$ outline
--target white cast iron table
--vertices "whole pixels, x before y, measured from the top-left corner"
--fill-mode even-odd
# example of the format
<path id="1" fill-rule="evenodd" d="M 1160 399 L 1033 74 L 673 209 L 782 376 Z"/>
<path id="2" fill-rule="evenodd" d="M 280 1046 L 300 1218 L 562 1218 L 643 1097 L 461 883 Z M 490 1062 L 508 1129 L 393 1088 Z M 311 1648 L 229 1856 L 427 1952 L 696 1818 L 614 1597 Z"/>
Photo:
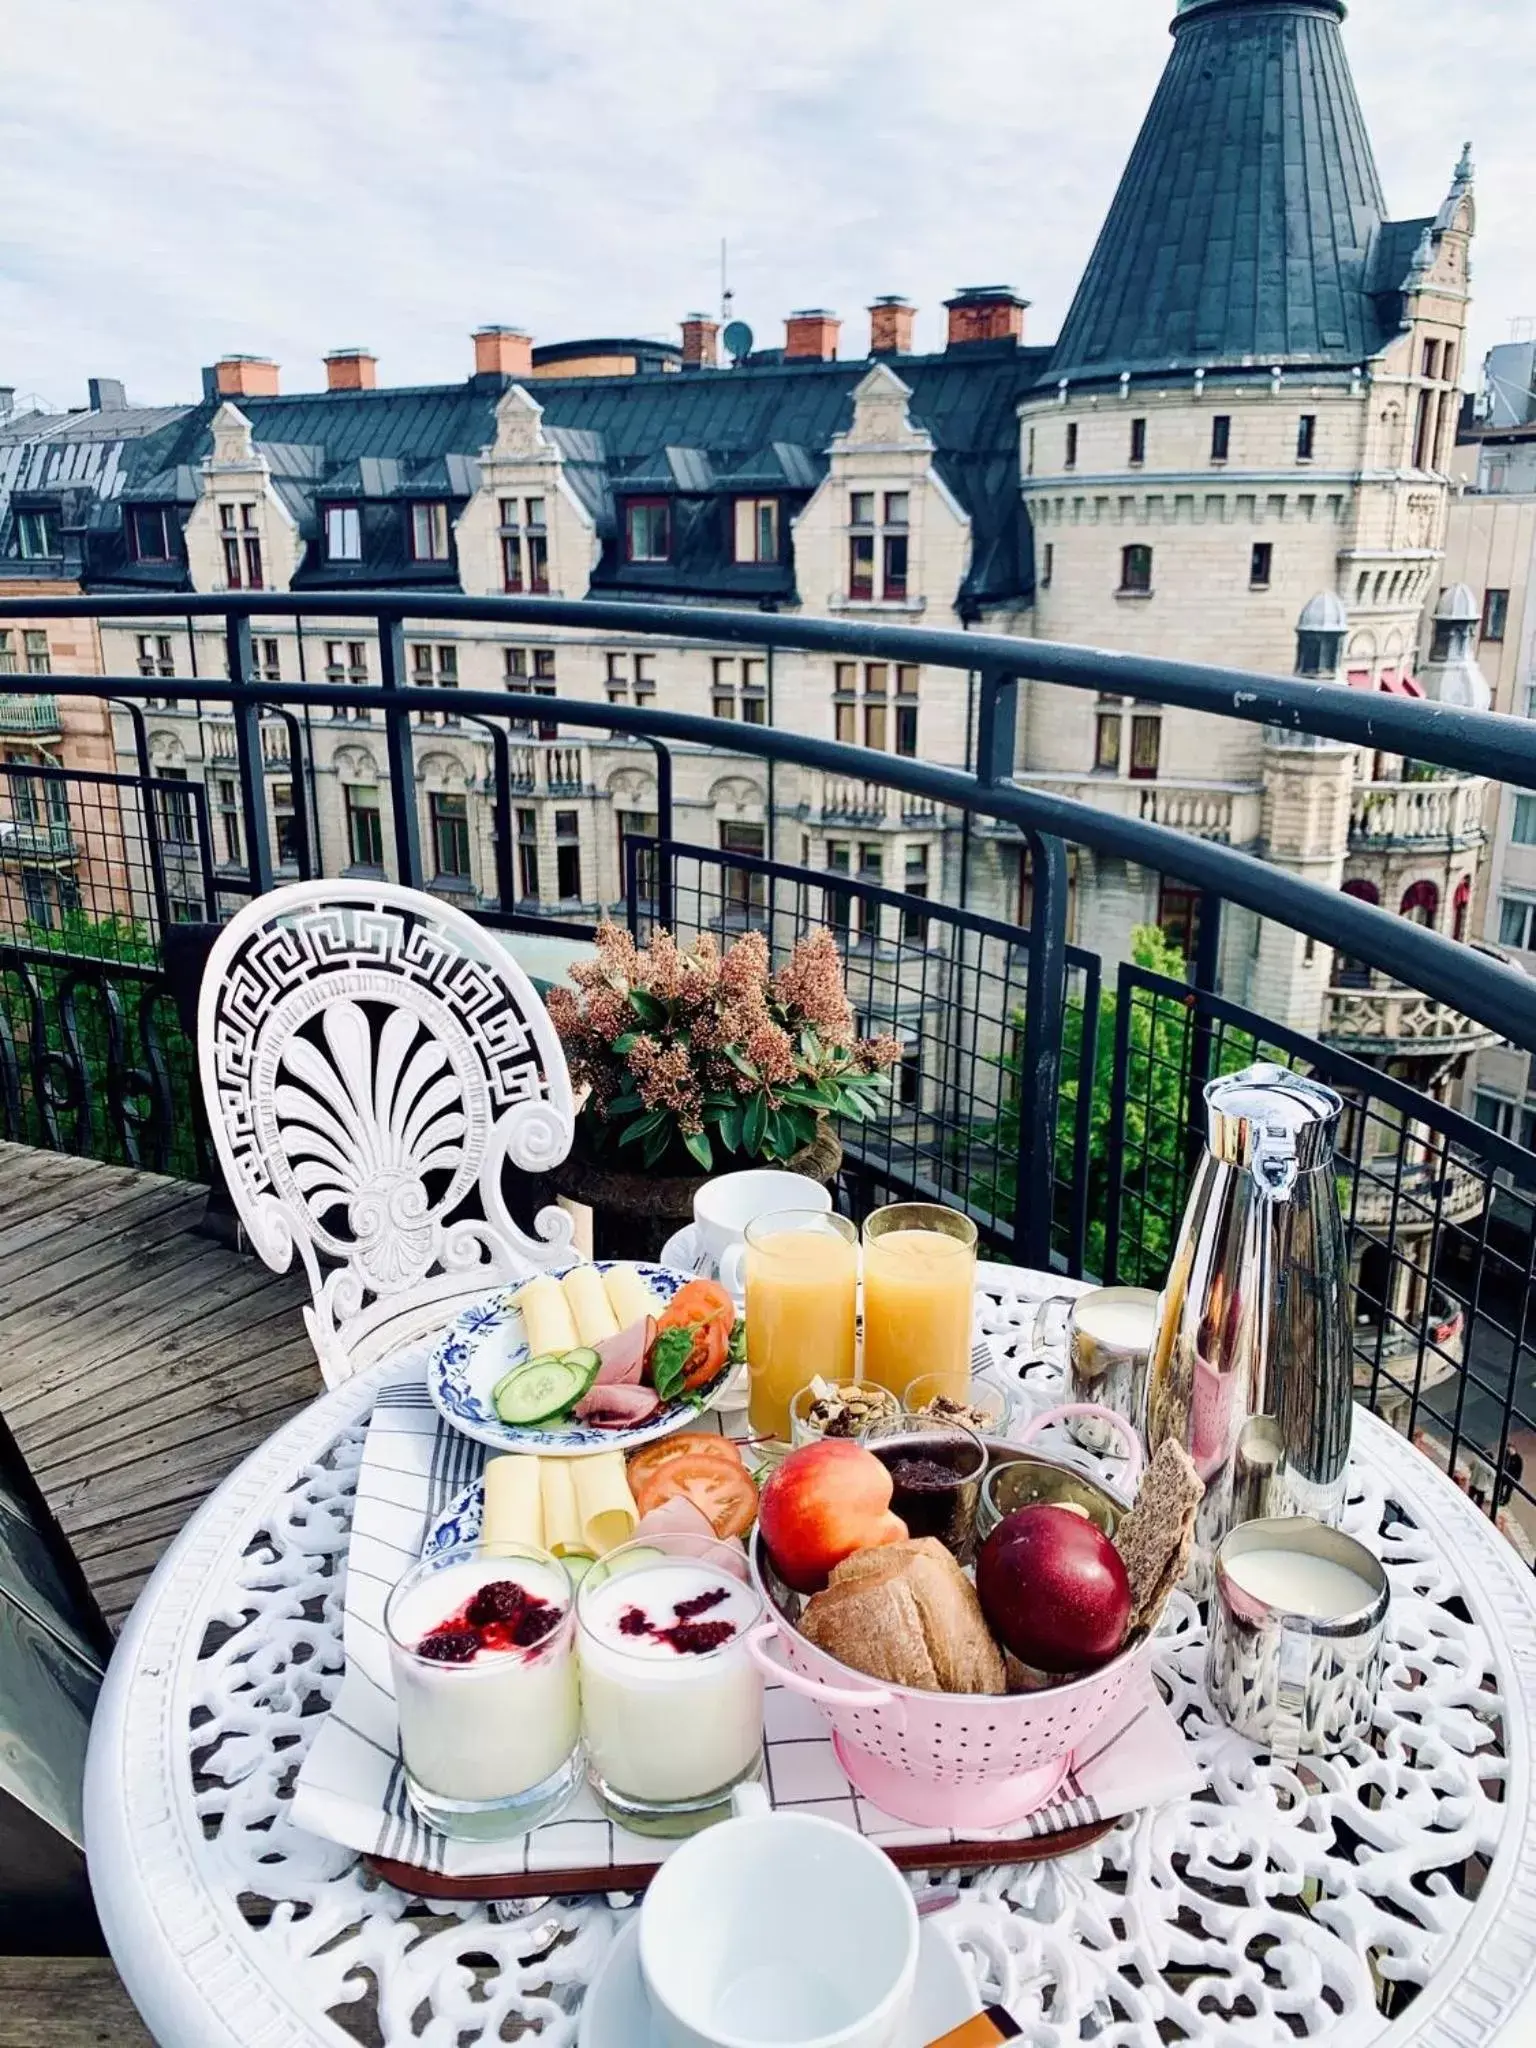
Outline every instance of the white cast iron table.
<path id="1" fill-rule="evenodd" d="M 1371 1744 L 1298 1774 L 1270 1763 L 1213 1720 L 1201 1688 L 1204 1628 L 1182 1594 L 1156 1662 L 1160 1679 L 1210 1774 L 1206 1793 L 1130 1817 L 1096 1845 L 1054 1862 L 982 1872 L 937 1922 L 959 1946 L 981 1990 L 1014 2011 L 1028 2043 L 1150 2048 L 1161 2040 L 1349 2048 L 1529 2048 L 1536 2039 L 1536 1849 L 1531 1752 L 1536 1715 L 1536 1583 L 1487 1520 L 1417 1452 L 1371 1415 L 1357 1411 L 1350 1526 L 1379 1549 L 1393 1580 L 1392 1649 Z M 353 1484 L 376 1371 L 325 1395 L 275 1434 L 199 1510 L 162 1561 L 124 1630 L 96 1713 L 86 1783 L 86 1834 L 95 1897 L 117 1967 L 162 2048 L 473 2047 L 525 2037 L 550 2048 L 574 2044 L 580 1999 L 631 1902 L 548 1900 L 507 1919 L 486 1906 L 427 1904 L 375 1879 L 354 1854 L 293 1828 L 286 1800 L 308 1739 L 340 1681 L 343 1589 Z M 1060 1369 L 1021 1350 L 1027 1307 L 1058 1284 L 1012 1267 L 982 1266 L 978 1318 L 1043 1405 Z"/>

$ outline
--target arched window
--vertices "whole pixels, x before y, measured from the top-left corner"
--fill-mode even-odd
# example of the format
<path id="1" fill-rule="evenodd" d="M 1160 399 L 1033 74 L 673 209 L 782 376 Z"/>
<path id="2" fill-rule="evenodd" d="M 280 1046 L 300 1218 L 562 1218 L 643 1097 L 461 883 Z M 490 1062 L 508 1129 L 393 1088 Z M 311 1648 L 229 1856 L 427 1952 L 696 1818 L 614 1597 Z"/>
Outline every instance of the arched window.
<path id="1" fill-rule="evenodd" d="M 1415 882 L 1406 890 L 1401 901 L 1399 914 L 1427 928 L 1434 929 L 1438 916 L 1439 894 L 1434 882 L 1426 879 Z"/>
<path id="2" fill-rule="evenodd" d="M 1368 964 L 1341 953 L 1335 953 L 1334 981 L 1336 986 L 1361 988 L 1370 986 L 1371 970 Z M 1379 905 L 1379 891 L 1373 882 L 1363 879 L 1351 879 L 1343 884 L 1343 893 L 1367 904 Z"/>
<path id="3" fill-rule="evenodd" d="M 1472 888 L 1471 875 L 1465 875 L 1457 884 L 1453 898 L 1453 936 L 1458 942 L 1466 939 Z"/>

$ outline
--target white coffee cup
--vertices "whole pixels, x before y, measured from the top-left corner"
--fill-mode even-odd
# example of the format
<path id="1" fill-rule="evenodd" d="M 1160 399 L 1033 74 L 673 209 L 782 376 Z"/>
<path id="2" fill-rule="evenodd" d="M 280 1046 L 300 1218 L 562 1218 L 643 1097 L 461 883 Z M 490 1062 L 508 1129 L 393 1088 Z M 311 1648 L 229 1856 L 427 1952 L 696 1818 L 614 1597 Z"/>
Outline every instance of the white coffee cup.
<path id="1" fill-rule="evenodd" d="M 829 1190 L 807 1176 L 775 1169 L 755 1169 L 726 1174 L 707 1181 L 696 1192 L 693 1205 L 696 1246 L 712 1260 L 722 1285 L 739 1302 L 743 1296 L 741 1268 L 745 1227 L 757 1218 L 778 1211 L 831 1212 L 832 1200 Z"/>
<path id="2" fill-rule="evenodd" d="M 750 2043 L 796 2043 L 801 2048 L 891 2048 L 913 1995 L 919 1951 L 919 1923 L 911 1891 L 888 1857 L 852 1829 L 818 1816 L 773 1812 L 761 1785 L 748 1784 L 732 1795 L 737 1817 L 696 1834 L 670 1856 L 648 1888 L 640 1916 L 640 1963 L 660 2039 L 671 2048 L 750 2048 Z"/>

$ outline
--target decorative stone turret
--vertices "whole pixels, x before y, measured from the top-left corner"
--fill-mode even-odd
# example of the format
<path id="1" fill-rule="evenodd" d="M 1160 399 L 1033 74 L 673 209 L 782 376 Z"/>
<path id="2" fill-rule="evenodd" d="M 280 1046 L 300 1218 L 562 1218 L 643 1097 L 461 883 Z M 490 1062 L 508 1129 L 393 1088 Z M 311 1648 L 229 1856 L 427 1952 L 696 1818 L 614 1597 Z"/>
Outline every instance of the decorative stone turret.
<path id="1" fill-rule="evenodd" d="M 1434 612 L 1430 654 L 1421 671 L 1419 682 L 1427 698 L 1462 709 L 1489 710 L 1493 701 L 1490 686 L 1480 670 L 1475 651 L 1475 640 L 1481 617 L 1475 596 L 1467 585 L 1457 583 L 1443 592 Z"/>

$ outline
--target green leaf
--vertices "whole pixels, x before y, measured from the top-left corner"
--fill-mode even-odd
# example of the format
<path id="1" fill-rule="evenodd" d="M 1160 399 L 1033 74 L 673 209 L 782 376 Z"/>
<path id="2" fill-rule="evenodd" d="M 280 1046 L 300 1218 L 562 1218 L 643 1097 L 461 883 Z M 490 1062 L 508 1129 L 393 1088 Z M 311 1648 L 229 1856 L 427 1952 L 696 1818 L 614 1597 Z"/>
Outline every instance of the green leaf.
<path id="1" fill-rule="evenodd" d="M 743 1140 L 746 1151 L 750 1154 L 756 1154 L 762 1149 L 768 1113 L 766 1097 L 760 1093 L 752 1096 L 746 1107 L 743 1128 Z"/>
<path id="2" fill-rule="evenodd" d="M 668 1014 L 666 1004 L 646 991 L 632 988 L 628 995 L 629 1004 L 640 1017 L 643 1023 L 654 1025 L 665 1021 Z"/>
<path id="3" fill-rule="evenodd" d="M 737 1048 L 728 1046 L 724 1049 L 728 1058 L 739 1071 L 754 1081 L 761 1081 L 761 1075 L 756 1065 L 746 1058 Z"/>
<path id="4" fill-rule="evenodd" d="M 714 1163 L 713 1150 L 707 1132 L 684 1132 L 684 1143 L 690 1154 L 705 1172 L 712 1172 Z"/>
<path id="5" fill-rule="evenodd" d="M 641 1034 L 634 1032 L 624 1032 L 612 1042 L 612 1051 L 621 1056 L 627 1056 L 637 1042 Z"/>
<path id="6" fill-rule="evenodd" d="M 649 1363 L 650 1374 L 655 1391 L 663 1401 L 671 1400 L 681 1392 L 694 1342 L 693 1328 L 674 1327 L 660 1333 L 653 1343 Z"/>
<path id="7" fill-rule="evenodd" d="M 743 1113 L 739 1103 L 733 1102 L 731 1106 L 722 1112 L 717 1121 L 717 1128 L 721 1143 L 727 1151 L 734 1152 L 739 1151 L 742 1143 Z"/>
<path id="8" fill-rule="evenodd" d="M 648 1138 L 667 1122 L 669 1112 L 661 1107 L 647 1112 L 630 1123 L 620 1135 L 618 1142 L 621 1146 Z"/>
<path id="9" fill-rule="evenodd" d="M 745 1317 L 738 1313 L 731 1330 L 728 1347 L 728 1363 L 735 1366 L 745 1363 L 747 1355 Z"/>
<path id="10" fill-rule="evenodd" d="M 669 1123 L 649 1132 L 643 1143 L 642 1150 L 644 1163 L 648 1166 L 656 1165 L 666 1152 L 671 1141 L 672 1132 Z"/>
<path id="11" fill-rule="evenodd" d="M 615 1098 L 608 1106 L 607 1114 L 610 1120 L 616 1119 L 635 1114 L 643 1109 L 643 1100 L 637 1092 L 629 1091 Z"/>

